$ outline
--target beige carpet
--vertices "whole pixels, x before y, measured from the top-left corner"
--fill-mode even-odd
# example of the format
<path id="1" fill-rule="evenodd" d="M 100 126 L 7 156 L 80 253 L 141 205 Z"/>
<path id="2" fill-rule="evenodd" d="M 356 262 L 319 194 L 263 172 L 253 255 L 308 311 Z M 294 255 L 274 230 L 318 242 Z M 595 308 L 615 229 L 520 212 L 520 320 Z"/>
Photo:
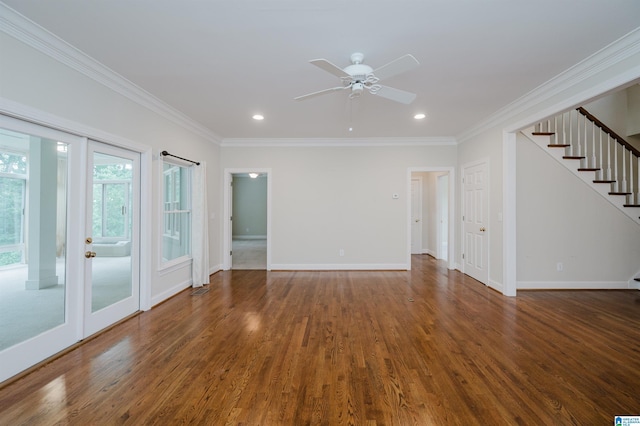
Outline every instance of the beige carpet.
<path id="1" fill-rule="evenodd" d="M 234 239 L 232 243 L 232 249 L 233 253 L 232 260 L 232 269 L 241 269 L 266 270 L 267 262 L 267 245 L 266 239 L 249 239 L 245 240 L 239 239 Z"/>
<path id="2" fill-rule="evenodd" d="M 41 290 L 25 290 L 25 282 L 27 275 L 27 265 L 0 270 L 0 351 L 64 323 L 65 319 L 65 301 L 66 277 L 63 259 L 59 259 L 56 270 L 59 285 Z M 92 308 L 93 312 L 131 295 L 130 257 L 104 257 L 93 259 Z"/>

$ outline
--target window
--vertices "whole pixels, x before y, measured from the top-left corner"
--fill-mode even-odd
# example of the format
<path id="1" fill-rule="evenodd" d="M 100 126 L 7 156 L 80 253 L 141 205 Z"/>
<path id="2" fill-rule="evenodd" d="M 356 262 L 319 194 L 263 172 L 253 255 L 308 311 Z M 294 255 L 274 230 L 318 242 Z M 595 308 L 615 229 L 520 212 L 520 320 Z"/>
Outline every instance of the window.
<path id="1" fill-rule="evenodd" d="M 131 237 L 131 227 L 129 211 L 131 207 L 132 197 L 132 189 L 131 182 L 133 178 L 133 168 L 129 161 L 113 162 L 114 157 L 96 152 L 95 157 L 93 188 L 93 213 L 92 236 L 99 241 L 106 241 L 110 240 L 117 241 L 124 240 L 129 241 Z"/>
<path id="2" fill-rule="evenodd" d="M 27 158 L 24 153 L 0 152 L 0 267 L 24 262 L 24 216 L 27 175 Z"/>
<path id="3" fill-rule="evenodd" d="M 162 264 L 178 259 L 190 257 L 191 253 L 191 169 L 165 160 L 163 164 L 163 225 L 162 248 Z"/>

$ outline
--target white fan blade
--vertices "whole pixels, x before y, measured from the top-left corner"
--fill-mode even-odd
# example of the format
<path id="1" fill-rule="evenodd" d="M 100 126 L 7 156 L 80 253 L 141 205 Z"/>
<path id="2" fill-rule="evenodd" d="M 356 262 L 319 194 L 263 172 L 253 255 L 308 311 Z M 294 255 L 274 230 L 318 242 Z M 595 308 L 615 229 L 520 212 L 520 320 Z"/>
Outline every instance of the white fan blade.
<path id="1" fill-rule="evenodd" d="M 350 87 L 349 86 L 343 87 L 344 86 L 340 86 L 338 87 L 330 88 L 300 96 L 299 96 L 293 99 L 298 101 L 303 100 L 304 100 L 321 95 L 329 93 L 334 91 L 343 90 L 344 90 Z"/>
<path id="2" fill-rule="evenodd" d="M 373 94 L 401 103 L 406 104 L 411 104 L 416 97 L 416 94 L 412 93 L 386 86 L 381 86 L 381 88 Z"/>
<path id="3" fill-rule="evenodd" d="M 407 54 L 391 62 L 376 69 L 372 72 L 378 79 L 382 80 L 413 69 L 419 66 L 419 62 L 410 54 Z"/>
<path id="4" fill-rule="evenodd" d="M 351 78 L 349 77 L 351 76 L 342 69 L 330 62 L 325 59 L 316 59 L 308 62 L 340 78 L 345 77 Z"/>

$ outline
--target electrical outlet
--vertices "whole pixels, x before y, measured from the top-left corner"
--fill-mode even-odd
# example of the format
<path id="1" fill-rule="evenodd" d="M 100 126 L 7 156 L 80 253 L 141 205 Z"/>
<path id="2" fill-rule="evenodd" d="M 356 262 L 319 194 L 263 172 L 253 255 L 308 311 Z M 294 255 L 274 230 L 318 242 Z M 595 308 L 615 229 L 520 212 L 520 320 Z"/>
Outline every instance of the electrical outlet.
<path id="1" fill-rule="evenodd" d="M 344 256 L 344 249 L 339 249 L 339 256 Z"/>
<path id="2" fill-rule="evenodd" d="M 558 262 L 557 265 L 557 270 L 558 272 L 562 272 L 563 270 L 563 264 L 562 262 Z"/>

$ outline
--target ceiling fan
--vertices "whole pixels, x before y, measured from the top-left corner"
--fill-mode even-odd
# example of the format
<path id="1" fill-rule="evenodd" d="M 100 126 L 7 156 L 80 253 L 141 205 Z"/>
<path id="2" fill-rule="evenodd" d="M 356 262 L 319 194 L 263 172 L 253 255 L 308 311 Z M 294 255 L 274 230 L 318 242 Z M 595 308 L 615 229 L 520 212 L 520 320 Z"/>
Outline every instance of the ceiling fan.
<path id="1" fill-rule="evenodd" d="M 294 100 L 304 100 L 336 91 L 345 90 L 350 90 L 349 98 L 353 99 L 359 97 L 366 90 L 372 94 L 404 104 L 410 104 L 416 98 L 416 94 L 379 84 L 380 81 L 416 68 L 420 64 L 411 54 L 407 54 L 374 70 L 370 66 L 363 64 L 364 54 L 357 52 L 350 56 L 351 64 L 343 69 L 324 59 L 316 59 L 308 62 L 338 77 L 342 80 L 343 85 L 311 93 L 294 98 Z"/>

